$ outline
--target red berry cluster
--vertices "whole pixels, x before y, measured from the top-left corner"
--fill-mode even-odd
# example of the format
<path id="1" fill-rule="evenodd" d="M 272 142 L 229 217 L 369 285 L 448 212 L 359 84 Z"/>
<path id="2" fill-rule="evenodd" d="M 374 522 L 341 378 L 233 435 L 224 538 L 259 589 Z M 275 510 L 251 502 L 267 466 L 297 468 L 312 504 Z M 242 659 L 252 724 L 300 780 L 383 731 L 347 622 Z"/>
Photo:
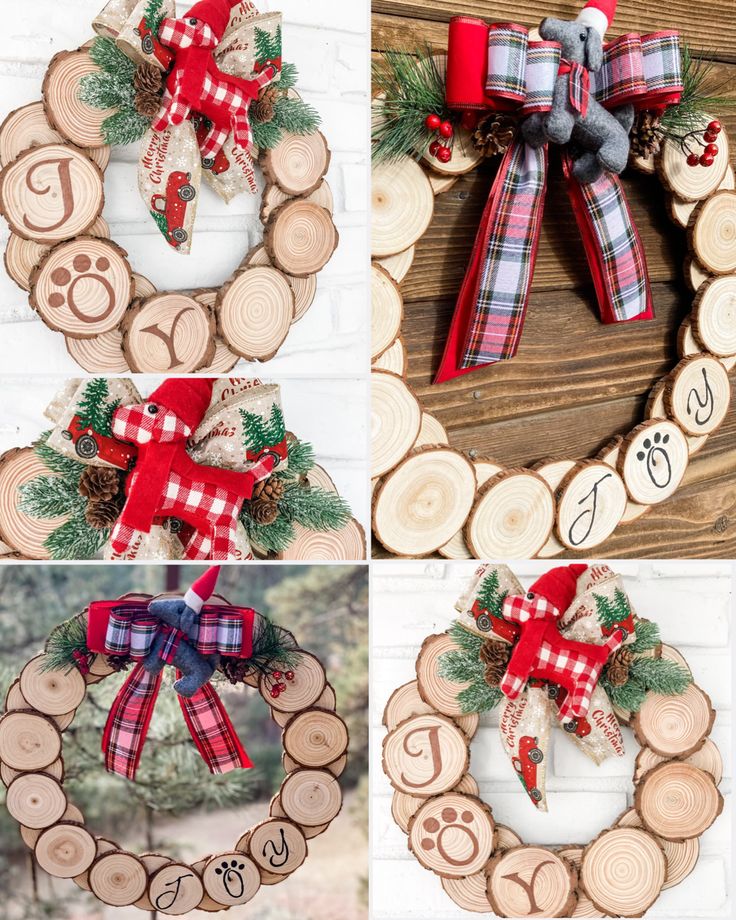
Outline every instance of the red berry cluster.
<path id="1" fill-rule="evenodd" d="M 687 164 L 691 167 L 701 166 L 706 167 L 712 166 L 719 150 L 716 140 L 722 129 L 720 122 L 716 120 L 709 123 L 705 131 L 700 135 L 696 131 L 687 136 L 685 143 L 686 149 L 688 149 L 687 142 L 690 138 L 694 138 L 697 142 L 703 148 L 701 153 L 694 151 L 690 151 L 687 157 Z"/>
<path id="2" fill-rule="evenodd" d="M 437 133 L 442 140 L 436 139 L 429 145 L 429 154 L 437 159 L 440 163 L 448 163 L 452 158 L 452 150 L 448 143 L 443 143 L 443 141 L 449 142 L 455 133 L 452 124 L 448 121 L 444 121 L 436 114 L 431 114 L 425 119 L 425 124 L 428 130 L 433 133 Z"/>
<path id="3" fill-rule="evenodd" d="M 275 699 L 279 697 L 287 688 L 286 684 L 282 682 L 281 678 L 284 677 L 286 681 L 290 682 L 294 680 L 294 671 L 288 670 L 282 675 L 282 671 L 274 671 L 271 676 L 275 682 L 272 686 L 270 692 L 271 697 Z"/>

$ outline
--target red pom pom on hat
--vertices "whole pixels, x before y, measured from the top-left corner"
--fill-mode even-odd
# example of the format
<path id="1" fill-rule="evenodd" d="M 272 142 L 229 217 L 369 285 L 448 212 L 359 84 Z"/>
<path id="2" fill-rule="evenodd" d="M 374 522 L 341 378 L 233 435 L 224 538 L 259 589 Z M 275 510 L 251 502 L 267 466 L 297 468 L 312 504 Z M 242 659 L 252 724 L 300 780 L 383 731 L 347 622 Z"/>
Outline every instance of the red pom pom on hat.
<path id="1" fill-rule="evenodd" d="M 557 608 L 561 614 L 567 610 L 577 594 L 577 580 L 587 567 L 579 564 L 573 564 L 568 566 L 557 567 L 544 574 L 530 587 L 530 591 L 545 598 Z"/>
<path id="2" fill-rule="evenodd" d="M 187 605 L 198 614 L 206 602 L 211 597 L 214 592 L 221 567 L 217 565 L 211 567 L 193 583 L 184 595 L 184 599 Z"/>
<path id="3" fill-rule="evenodd" d="M 156 389 L 150 396 L 148 401 L 156 403 L 173 412 L 194 432 L 203 418 L 211 402 L 214 378 L 168 379 Z"/>

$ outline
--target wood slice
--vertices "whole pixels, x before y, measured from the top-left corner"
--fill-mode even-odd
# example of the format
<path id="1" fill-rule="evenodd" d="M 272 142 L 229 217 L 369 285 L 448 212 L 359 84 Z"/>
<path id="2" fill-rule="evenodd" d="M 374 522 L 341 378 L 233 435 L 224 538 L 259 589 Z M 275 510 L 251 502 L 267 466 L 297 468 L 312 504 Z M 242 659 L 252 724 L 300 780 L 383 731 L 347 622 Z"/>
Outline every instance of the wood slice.
<path id="1" fill-rule="evenodd" d="M 481 871 L 487 862 L 494 848 L 495 834 L 495 825 L 490 808 L 478 798 L 454 792 L 449 792 L 430 799 L 418 810 L 411 821 L 409 829 L 409 848 L 421 865 L 443 878 L 463 878 Z"/>
<path id="2" fill-rule="evenodd" d="M 275 209 L 293 197 L 285 193 L 277 184 L 268 184 L 264 190 L 261 201 L 260 219 L 263 224 L 267 223 L 268 219 Z M 302 196 L 328 210 L 330 214 L 334 214 L 334 198 L 329 184 L 322 180 L 315 190 L 309 194 Z"/>
<path id="3" fill-rule="evenodd" d="M 371 331 L 371 361 L 375 360 L 389 348 L 399 335 L 403 318 L 403 299 L 397 283 L 393 280 L 387 270 L 380 265 L 374 262 L 371 267 L 371 304 L 372 308 Z"/>
<path id="4" fill-rule="evenodd" d="M 452 638 L 445 632 L 427 637 L 423 643 L 416 661 L 417 689 L 422 699 L 439 713 L 452 717 L 464 715 L 462 707 L 458 701 L 458 694 L 468 687 L 468 683 L 451 681 L 439 674 L 440 657 L 450 651 L 458 651 L 458 647 Z"/>
<path id="5" fill-rule="evenodd" d="M 65 793 L 60 783 L 52 777 L 44 773 L 22 773 L 10 783 L 6 795 L 6 807 L 14 819 L 26 827 L 33 829 L 47 828 L 56 823 L 66 811 L 67 801 Z"/>
<path id="6" fill-rule="evenodd" d="M 488 914 L 491 910 L 487 892 L 487 883 L 485 873 L 480 872 L 469 876 L 455 879 L 445 878 L 441 879 L 442 886 L 446 894 L 461 908 L 468 911 Z"/>
<path id="7" fill-rule="evenodd" d="M 636 787 L 634 805 L 644 825 L 649 831 L 666 840 L 681 841 L 700 836 L 715 820 L 723 809 L 723 799 L 716 786 L 711 775 L 689 764 L 678 761 L 666 761 L 647 773 Z"/>
<path id="8" fill-rule="evenodd" d="M 64 765 L 63 760 L 60 756 L 58 759 L 44 768 L 42 771 L 60 782 L 64 779 Z M 23 772 L 9 767 L 7 764 L 0 762 L 0 780 L 6 788 L 15 778 Z"/>
<path id="9" fill-rule="evenodd" d="M 86 235 L 58 244 L 45 255 L 31 276 L 30 304 L 39 314 L 48 327 L 71 338 L 89 339 L 116 328 L 125 314 L 133 294 L 132 272 L 124 250 L 111 241 Z"/>
<path id="10" fill-rule="evenodd" d="M 100 216 L 104 202 L 103 173 L 80 149 L 68 144 L 55 143 L 29 149 L 5 167 L 0 174 L 0 207 L 12 231 L 23 238 L 43 244 L 52 244 L 87 232 Z"/>
<path id="11" fill-rule="evenodd" d="M 221 288 L 217 300 L 218 333 L 233 352 L 249 360 L 266 361 L 273 357 L 284 342 L 295 314 L 295 297 L 287 278 L 283 273 L 272 267 L 253 266 L 239 272 Z"/>
<path id="12" fill-rule="evenodd" d="M 689 202 L 683 201 L 675 196 L 670 196 L 668 204 L 668 213 L 671 220 L 676 224 L 684 229 L 688 227 L 689 222 L 693 212 L 697 206 L 697 202 Z"/>
<path id="13" fill-rule="evenodd" d="M 418 436 L 421 424 L 422 410 L 414 393 L 398 375 L 383 371 L 374 371 L 371 376 L 371 423 L 372 477 L 381 476 L 395 467 L 406 455 L 412 447 Z"/>
<path id="14" fill-rule="evenodd" d="M 296 199 L 286 202 L 273 212 L 264 230 L 264 245 L 274 266 L 286 274 L 304 278 L 320 271 L 330 260 L 339 242 L 339 236 L 329 211 L 306 199 Z"/>
<path id="15" fill-rule="evenodd" d="M 423 700 L 419 694 L 417 681 L 413 680 L 404 684 L 392 692 L 385 706 L 381 723 L 391 732 L 401 723 L 414 716 L 434 713 L 434 708 Z"/>
<path id="16" fill-rule="evenodd" d="M 4 255 L 4 262 L 7 273 L 20 288 L 26 291 L 30 291 L 30 279 L 37 265 L 50 248 L 31 240 L 26 240 L 11 232 L 7 243 Z"/>
<path id="17" fill-rule="evenodd" d="M 45 114 L 43 102 L 37 101 L 14 110 L 8 114 L 0 126 L 0 166 L 4 167 L 11 162 L 22 152 L 31 147 L 58 142 L 64 142 L 64 137 L 50 126 Z"/>
<path id="18" fill-rule="evenodd" d="M 427 446 L 416 449 L 385 478 L 373 497 L 373 528 L 377 537 L 388 550 L 397 555 L 412 556 L 428 555 L 447 543 L 463 525 L 472 505 L 476 483 L 473 465 L 462 453 L 446 447 Z"/>
<path id="19" fill-rule="evenodd" d="M 268 181 L 277 184 L 285 194 L 293 196 L 308 195 L 320 185 L 329 168 L 331 156 L 326 139 L 321 132 L 317 131 L 309 135 L 284 134 L 282 141 L 275 147 L 263 152 L 260 161 L 264 175 Z"/>
<path id="20" fill-rule="evenodd" d="M 730 405 L 731 391 L 728 373 L 720 361 L 709 355 L 691 355 L 680 362 L 666 379 L 663 395 L 667 414 L 676 421 L 687 434 L 701 436 L 713 433 L 724 421 Z"/>
<path id="21" fill-rule="evenodd" d="M 714 275 L 726 275 L 736 270 L 736 191 L 720 190 L 698 206 L 692 217 L 689 233 L 690 247 L 697 260 L 704 269 Z"/>
<path id="22" fill-rule="evenodd" d="M 684 201 L 699 201 L 709 196 L 718 189 L 725 176 L 730 161 L 729 142 L 724 130 L 719 136 L 718 145 L 719 150 L 711 167 L 699 166 L 691 167 L 686 164 L 687 155 L 676 140 L 665 139 L 657 162 L 657 171 L 665 188 Z M 704 115 L 701 120 L 702 131 L 711 119 Z M 696 129 L 698 125 L 693 124 L 691 128 Z"/>
<path id="23" fill-rule="evenodd" d="M 122 374 L 129 373 L 129 368 L 122 349 L 123 335 L 117 328 L 88 339 L 73 338 L 65 335 L 65 342 L 68 353 L 82 368 L 92 373 L 101 373 Z"/>
<path id="24" fill-rule="evenodd" d="M 260 868 L 270 873 L 284 876 L 289 875 L 301 866 L 306 858 L 308 850 L 303 832 L 295 823 L 285 818 L 273 818 L 256 825 L 251 832 L 248 847 L 250 856 Z"/>
<path id="25" fill-rule="evenodd" d="M 290 820 L 281 806 L 280 795 L 278 794 L 272 798 L 269 813 L 271 817 Z M 301 826 L 300 829 L 304 835 L 305 839 L 309 840 L 324 833 L 329 827 L 329 823 L 313 827 Z"/>
<path id="26" fill-rule="evenodd" d="M 701 353 L 701 347 L 695 339 L 692 324 L 692 317 L 687 315 L 680 325 L 677 336 L 677 353 L 680 358 L 684 358 L 692 355 Z"/>
<path id="27" fill-rule="evenodd" d="M 445 177 L 455 178 L 473 171 L 484 161 L 484 155 L 473 146 L 472 133 L 458 125 L 455 131 L 452 147 L 452 158 L 447 164 L 428 154 L 422 158 L 423 165 L 433 172 Z"/>
<path id="28" fill-rule="evenodd" d="M 311 306 L 316 295 L 317 285 L 317 275 L 312 275 L 302 278 L 286 275 L 285 276 L 294 294 L 294 314 L 292 323 L 296 322 L 304 316 Z M 252 250 L 245 259 L 242 267 L 257 266 L 271 267 L 272 263 L 264 245 L 259 245 Z"/>
<path id="29" fill-rule="evenodd" d="M 422 413 L 420 430 L 414 448 L 425 446 L 444 445 L 449 445 L 449 438 L 445 429 L 439 421 L 433 416 L 426 412 Z"/>
<path id="30" fill-rule="evenodd" d="M 644 830 L 630 827 L 618 827 L 602 832 L 584 851 L 581 870 L 581 881 L 586 892 L 596 907 L 610 915 L 626 917 L 641 917 L 659 896 L 666 878 L 666 863 L 664 853 L 658 841 Z"/>
<path id="31" fill-rule="evenodd" d="M 439 555 L 445 558 L 458 560 L 463 559 L 470 560 L 472 556 L 465 539 L 464 529 L 460 529 L 450 541 L 438 550 Z M 503 467 L 491 461 L 485 460 L 475 460 L 473 464 L 476 474 L 477 488 L 480 488 L 494 476 L 503 471 Z"/>
<path id="32" fill-rule="evenodd" d="M 295 715 L 287 725 L 282 740 L 284 751 L 302 766 L 313 767 L 325 767 L 340 758 L 348 748 L 348 730 L 343 720 L 333 712 L 317 708 L 313 708 Z"/>
<path id="33" fill-rule="evenodd" d="M 690 684 L 682 695 L 666 696 L 650 693 L 633 719 L 632 726 L 639 743 L 664 757 L 686 757 L 700 748 L 709 734 L 715 721 L 715 711 L 708 696 L 696 684 Z"/>
<path id="34" fill-rule="evenodd" d="M 662 502 L 677 490 L 687 469 L 689 458 L 688 442 L 682 430 L 673 421 L 653 419 L 638 425 L 623 441 L 618 459 L 618 470 L 623 479 L 630 498 L 641 505 L 652 505 Z"/>
<path id="35" fill-rule="evenodd" d="M 307 475 L 307 481 L 312 488 L 319 488 L 329 492 L 337 493 L 338 489 L 328 472 L 319 464 L 315 464 Z"/>
<path id="36" fill-rule="evenodd" d="M 200 877 L 191 867 L 181 863 L 173 862 L 159 870 L 151 877 L 148 889 L 148 896 L 155 910 L 168 915 L 185 915 L 196 908 L 204 895 L 204 888 Z"/>
<path id="37" fill-rule="evenodd" d="M 319 708 L 334 711 L 336 710 L 336 694 L 334 689 L 331 684 L 326 683 L 325 688 L 315 704 Z"/>
<path id="38" fill-rule="evenodd" d="M 186 373 L 193 372 L 209 364 L 213 359 L 215 350 L 214 333 L 214 321 L 206 307 L 186 295 L 174 292 L 161 292 L 140 301 L 136 301 L 127 312 L 121 327 L 123 332 L 123 352 L 130 369 L 136 373 L 165 373 L 169 372 Z"/>
<path id="39" fill-rule="evenodd" d="M 700 846 L 698 838 L 693 838 L 680 842 L 670 841 L 657 837 L 656 839 L 662 848 L 665 856 L 666 864 L 665 880 L 662 887 L 664 890 L 675 886 L 685 879 L 693 870 L 699 858 Z M 617 827 L 642 827 L 641 820 L 635 808 L 630 808 L 617 822 Z"/>
<path id="40" fill-rule="evenodd" d="M 684 273 L 685 281 L 687 285 L 693 293 L 697 292 L 702 285 L 712 277 L 707 273 L 690 254 L 685 258 L 684 265 Z"/>
<path id="41" fill-rule="evenodd" d="M 83 77 L 93 73 L 99 73 L 100 69 L 91 59 L 87 50 L 61 51 L 52 58 L 44 79 L 42 91 L 46 115 L 50 125 L 68 140 L 82 148 L 94 148 L 107 146 L 101 130 L 103 122 L 116 112 L 115 108 L 101 109 L 90 106 L 80 100 L 80 84 Z"/>
<path id="42" fill-rule="evenodd" d="M 562 544 L 570 549 L 590 549 L 605 541 L 617 528 L 626 509 L 627 495 L 623 481 L 615 469 L 600 460 L 586 460 L 577 464 L 561 483 L 557 496 L 557 514 L 556 529 Z"/>
<path id="43" fill-rule="evenodd" d="M 6 713 L 0 720 L 0 759 L 10 768 L 20 771 L 38 771 L 44 769 L 57 760 L 61 754 L 62 738 L 57 726 L 50 720 L 32 712 L 15 711 Z"/>
<path id="44" fill-rule="evenodd" d="M 46 655 L 40 655 L 27 662 L 20 675 L 20 690 L 30 706 L 45 715 L 56 716 L 67 714 L 80 705 L 86 695 L 86 684 L 80 672 L 75 668 L 68 672 L 56 670 L 44 670 Z"/>
<path id="45" fill-rule="evenodd" d="M 59 823 L 45 830 L 39 837 L 35 846 L 34 854 L 38 863 L 49 875 L 59 878 L 72 878 L 88 870 L 96 856 L 96 843 L 93 837 L 84 827 L 74 824 Z"/>
<path id="46" fill-rule="evenodd" d="M 630 156 L 629 163 L 635 170 L 646 175 L 654 175 L 656 172 L 656 164 L 654 155 L 650 155 L 644 156 Z"/>
<path id="47" fill-rule="evenodd" d="M 577 882 L 577 872 L 572 865 L 550 850 L 537 846 L 523 846 L 513 848 L 495 856 L 490 862 L 486 870 L 488 895 L 493 911 L 500 916 L 511 917 L 541 916 L 548 917 L 569 916 L 575 905 L 575 890 Z"/>
<path id="48" fill-rule="evenodd" d="M 232 906 L 246 903 L 252 899 L 258 891 L 261 883 L 259 869 L 253 860 L 238 852 L 229 852 L 212 857 L 203 868 L 202 877 L 204 888 L 208 896 L 218 905 Z"/>
<path id="49" fill-rule="evenodd" d="M 451 189 L 457 182 L 460 176 L 451 176 L 441 175 L 432 171 L 428 171 L 427 176 L 435 196 L 443 194 Z"/>
<path id="50" fill-rule="evenodd" d="M 146 298 L 156 293 L 158 288 L 146 277 L 138 273 L 133 273 L 134 291 L 136 298 Z"/>
<path id="51" fill-rule="evenodd" d="M 260 682 L 259 691 L 271 708 L 277 711 L 288 713 L 295 713 L 313 706 L 324 690 L 326 682 L 325 670 L 320 662 L 314 655 L 299 649 L 299 662 L 293 667 L 294 679 L 286 683 L 286 689 L 276 698 L 270 697 L 270 686 L 263 675 Z"/>
<path id="52" fill-rule="evenodd" d="M 434 192 L 422 168 L 411 157 L 404 157 L 399 161 L 372 167 L 372 218 L 371 223 L 372 245 L 372 256 L 382 258 L 404 252 L 411 247 L 423 236 L 430 224 L 434 213 Z"/>
<path id="53" fill-rule="evenodd" d="M 299 825 L 314 827 L 329 823 L 338 815 L 342 805 L 342 794 L 338 781 L 328 770 L 300 769 L 289 774 L 281 784 L 280 797 L 281 805 L 288 817 Z"/>
<path id="54" fill-rule="evenodd" d="M 397 284 L 401 283 L 407 275 L 411 268 L 415 257 L 416 248 L 413 244 L 405 250 L 395 254 L 375 261 L 383 267 Z M 431 183 L 433 177 L 429 177 Z M 451 180 L 454 184 L 455 180 Z"/>
<path id="55" fill-rule="evenodd" d="M 545 480 L 536 472 L 524 469 L 511 469 L 497 474 L 480 489 L 465 526 L 465 540 L 476 559 L 513 558 L 531 558 L 544 547 L 552 531 L 555 519 L 554 497 Z"/>
<path id="56" fill-rule="evenodd" d="M 708 351 L 718 356 L 725 357 L 736 354 L 736 274 L 732 276 L 713 278 L 700 288 L 693 304 L 693 330 L 696 340 Z"/>
<path id="57" fill-rule="evenodd" d="M 404 833 L 408 833 L 408 831 L 411 820 L 417 811 L 425 801 L 426 799 L 410 795 L 394 790 L 392 799 L 391 812 L 394 821 Z"/>
<path id="58" fill-rule="evenodd" d="M 353 518 L 344 527 L 336 531 L 311 531 L 298 524 L 294 524 L 295 538 L 279 558 L 283 560 L 339 561 L 353 561 L 366 559 L 366 540 L 364 528 Z"/>
<path id="59" fill-rule="evenodd" d="M 405 344 L 400 335 L 387 350 L 378 358 L 372 363 L 372 369 L 377 370 L 386 370 L 402 377 L 406 377 L 407 367 L 407 356 Z"/>
<path id="60" fill-rule="evenodd" d="M 669 415 L 665 400 L 666 391 L 671 383 L 672 373 L 668 377 L 660 378 L 655 384 L 650 392 L 645 409 L 645 415 L 647 419 L 665 419 Z M 686 399 L 690 400 L 690 405 L 697 417 L 703 419 L 709 415 L 709 405 L 711 392 L 710 387 L 703 383 L 701 387 L 702 393 L 695 392 L 691 397 L 689 390 Z M 690 456 L 696 453 L 707 443 L 708 434 L 697 436 L 686 433 Z M 698 400 L 705 400 L 703 407 L 698 405 Z M 683 414 L 687 414 L 687 404 L 682 409 Z M 713 359 L 717 363 L 721 362 L 717 359 Z"/>
<path id="61" fill-rule="evenodd" d="M 454 789 L 468 770 L 470 755 L 467 738 L 451 719 L 437 714 L 425 714 L 409 718 L 386 736 L 383 743 L 383 769 L 395 790 L 411 795 L 425 798 Z"/>

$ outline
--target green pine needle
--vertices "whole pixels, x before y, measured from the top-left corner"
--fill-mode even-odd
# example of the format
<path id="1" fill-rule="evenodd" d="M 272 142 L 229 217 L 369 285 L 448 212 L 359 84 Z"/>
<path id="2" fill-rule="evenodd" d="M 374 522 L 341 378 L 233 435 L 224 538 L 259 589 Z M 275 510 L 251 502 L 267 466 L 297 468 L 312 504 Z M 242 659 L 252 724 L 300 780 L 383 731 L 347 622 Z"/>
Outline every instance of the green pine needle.
<path id="1" fill-rule="evenodd" d="M 457 646 L 467 655 L 478 659 L 485 640 L 480 636 L 463 627 L 460 623 L 456 622 L 449 628 L 448 633 Z"/>
<path id="2" fill-rule="evenodd" d="M 346 526 L 352 516 L 349 504 L 339 494 L 316 487 L 307 487 L 297 484 L 286 489 L 279 503 L 279 516 L 290 522 L 296 523 L 310 530 L 322 532 L 339 530 Z"/>
<path id="3" fill-rule="evenodd" d="M 440 657 L 439 674 L 446 679 L 458 683 L 462 683 L 482 678 L 486 668 L 480 658 L 474 658 L 463 651 L 451 651 L 445 653 Z"/>
<path id="4" fill-rule="evenodd" d="M 484 638 L 471 632 L 458 623 L 454 623 L 447 632 L 459 649 L 444 653 L 439 660 L 439 674 L 448 680 L 458 683 L 470 683 L 458 695 L 457 699 L 464 713 L 484 712 L 495 708 L 504 697 L 499 688 L 490 686 L 485 680 L 485 666 L 480 658 L 480 651 L 484 643 Z"/>
<path id="5" fill-rule="evenodd" d="M 288 63 L 283 63 L 278 80 L 278 89 L 285 92 L 296 87 L 298 80 L 298 71 L 296 65 Z"/>
<path id="6" fill-rule="evenodd" d="M 290 438 L 287 445 L 288 453 L 288 468 L 285 470 L 276 474 L 278 478 L 286 480 L 294 479 L 308 474 L 314 466 L 316 461 L 313 447 L 310 443 L 293 438 Z"/>
<path id="7" fill-rule="evenodd" d="M 458 694 L 458 701 L 464 714 L 480 713 L 489 711 L 496 707 L 503 700 L 503 694 L 499 688 L 489 686 L 485 681 L 476 680 Z"/>
<path id="8" fill-rule="evenodd" d="M 261 616 L 256 622 L 259 632 L 253 637 L 253 648 L 251 656 L 244 660 L 249 668 L 257 670 L 262 673 L 269 673 L 274 670 L 282 670 L 293 669 L 299 662 L 300 656 L 296 642 L 292 634 L 274 623 L 265 616 Z"/>
<path id="9" fill-rule="evenodd" d="M 86 501 L 73 483 L 57 476 L 40 476 L 21 485 L 19 489 L 20 496 L 19 509 L 33 518 L 52 518 L 72 514 L 83 513 Z"/>
<path id="10" fill-rule="evenodd" d="M 133 84 L 122 81 L 117 74 L 111 74 L 103 71 L 89 74 L 82 77 L 78 94 L 80 101 L 91 107 L 104 110 L 124 106 L 133 106 Z"/>
<path id="11" fill-rule="evenodd" d="M 243 524 L 251 544 L 266 552 L 276 553 L 285 551 L 295 538 L 295 532 L 293 524 L 280 515 L 275 521 L 269 524 L 259 524 L 250 516 L 247 503 L 243 507 L 240 518 Z"/>
<path id="12" fill-rule="evenodd" d="M 712 56 L 694 57 L 691 48 L 687 43 L 683 43 L 681 53 L 683 92 L 681 99 L 677 104 L 668 107 L 663 114 L 659 127 L 660 134 L 682 143 L 688 133 L 695 131 L 702 132 L 706 120 L 725 109 L 732 109 L 736 104 L 736 96 L 723 94 L 733 89 L 733 80 L 724 86 L 714 71 L 715 61 Z"/>
<path id="13" fill-rule="evenodd" d="M 52 431 L 45 431 L 34 445 L 34 452 L 49 470 L 68 480 L 74 480 L 77 485 L 85 468 L 84 464 L 73 458 L 65 456 L 47 444 Z"/>
<path id="14" fill-rule="evenodd" d="M 626 647 L 634 654 L 639 654 L 657 647 L 661 642 L 660 632 L 657 624 L 649 620 L 637 618 L 635 625 L 635 641 Z"/>
<path id="15" fill-rule="evenodd" d="M 106 73 L 116 78 L 121 82 L 131 85 L 136 71 L 136 65 L 116 44 L 114 40 L 104 37 L 96 37 L 89 50 L 91 60 Z"/>
<path id="16" fill-rule="evenodd" d="M 633 712 L 637 712 L 645 700 L 647 695 L 647 690 L 637 679 L 629 679 L 626 684 L 620 687 L 612 686 L 605 675 L 601 677 L 600 684 L 607 694 L 613 704 L 626 711 Z"/>
<path id="17" fill-rule="evenodd" d="M 109 530 L 98 530 L 90 526 L 82 515 L 76 515 L 51 533 L 45 541 L 44 545 L 54 560 L 80 560 L 93 558 L 103 547 L 109 536 Z"/>
<path id="18" fill-rule="evenodd" d="M 101 130 L 106 143 L 113 145 L 126 145 L 138 141 L 150 129 L 151 121 L 138 113 L 133 106 L 125 106 L 106 118 L 102 123 Z"/>
<path id="19" fill-rule="evenodd" d="M 634 660 L 631 665 L 629 671 L 631 677 L 641 683 L 650 692 L 663 695 L 681 695 L 692 682 L 692 677 L 687 670 L 675 662 L 662 658 L 654 658 L 642 657 Z"/>
<path id="20" fill-rule="evenodd" d="M 254 144 L 261 150 L 265 150 L 272 149 L 280 143 L 283 137 L 283 131 L 275 121 L 267 122 L 260 122 L 253 118 L 252 125 L 252 129 Z"/>
<path id="21" fill-rule="evenodd" d="M 274 118 L 280 129 L 295 135 L 308 135 L 314 133 L 320 125 L 320 116 L 314 108 L 300 99 L 283 96 L 276 101 L 274 108 Z"/>
<path id="22" fill-rule="evenodd" d="M 89 652 L 87 645 L 87 619 L 83 614 L 62 623 L 51 632 L 45 647 L 45 656 L 42 668 L 43 671 L 64 671 L 68 673 L 77 666 L 74 656 L 75 651 L 87 656 Z"/>

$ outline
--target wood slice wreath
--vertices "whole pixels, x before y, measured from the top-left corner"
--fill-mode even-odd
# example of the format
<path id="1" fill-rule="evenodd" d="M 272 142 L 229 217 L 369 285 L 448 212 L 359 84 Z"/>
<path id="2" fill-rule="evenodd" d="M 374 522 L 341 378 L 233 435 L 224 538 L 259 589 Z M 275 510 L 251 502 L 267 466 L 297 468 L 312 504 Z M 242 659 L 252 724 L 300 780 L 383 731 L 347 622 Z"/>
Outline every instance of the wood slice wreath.
<path id="1" fill-rule="evenodd" d="M 232 849 L 188 865 L 159 854 L 138 856 L 123 849 L 116 843 L 96 835 L 86 826 L 84 816 L 67 798 L 63 783 L 62 738 L 72 719 L 59 726 L 57 713 L 73 711 L 83 702 L 88 687 L 115 673 L 103 654 L 93 659 L 84 675 L 74 666 L 70 671 L 48 670 L 48 651 L 27 662 L 7 699 L 0 723 L 0 766 L 2 782 L 7 787 L 6 804 L 39 866 L 55 878 L 70 878 L 105 904 L 116 907 L 131 906 L 168 915 L 186 915 L 195 909 L 222 910 L 251 901 L 262 885 L 275 884 L 295 872 L 308 858 L 308 838 L 325 831 L 341 810 L 342 796 L 338 778 L 347 763 L 348 729 L 336 711 L 335 692 L 326 693 L 326 673 L 319 659 L 294 644 L 296 654 L 292 678 L 277 696 L 272 693 L 274 680 L 265 674 L 256 682 L 252 672 L 241 679 L 244 684 L 255 686 L 274 714 L 287 714 L 282 740 L 289 769 L 267 817 L 243 834 Z M 152 599 L 147 595 L 135 595 L 136 599 Z"/>
<path id="2" fill-rule="evenodd" d="M 629 524 L 674 494 L 685 476 L 691 456 L 723 422 L 730 408 L 731 387 L 727 372 L 736 364 L 736 202 L 727 134 L 722 130 L 712 169 L 687 167 L 681 147 L 668 138 L 655 159 L 631 157 L 634 168 L 657 175 L 670 196 L 676 223 L 687 230 L 689 254 L 684 275 L 696 294 L 691 315 L 685 322 L 687 349 L 679 348 L 680 362 L 651 392 L 660 397 L 659 411 L 624 437 L 616 449 L 590 460 L 556 460 L 548 478 L 542 461 L 529 470 L 496 468 L 496 479 L 476 481 L 469 505 L 457 501 L 447 512 L 448 531 L 442 544 L 437 544 L 438 520 L 433 514 L 407 522 L 407 504 L 397 501 L 393 480 L 420 474 L 419 464 L 410 465 L 416 448 L 426 444 L 416 427 L 417 412 L 444 431 L 440 423 L 425 411 L 407 380 L 407 354 L 400 328 L 404 313 L 401 286 L 414 261 L 416 245 L 429 228 L 435 211 L 435 196 L 452 187 L 458 176 L 473 170 L 483 161 L 467 132 L 456 125 L 457 137 L 449 163 L 428 155 L 419 163 L 408 156 L 373 166 L 373 327 L 372 372 L 374 420 L 372 435 L 373 527 L 376 553 L 423 557 L 438 552 L 446 558 L 549 558 L 573 550 L 589 550 L 611 537 L 619 526 Z M 455 493 L 454 470 L 433 466 L 436 492 Z M 381 121 L 381 96 L 374 101 L 374 127 Z M 450 510 L 455 518 L 462 507 L 462 525 L 449 528 Z M 446 55 L 434 55 L 443 75 Z"/>
<path id="3" fill-rule="evenodd" d="M 392 819 L 408 838 L 408 849 L 422 866 L 440 877 L 445 893 L 463 910 L 506 917 L 642 916 L 665 889 L 676 886 L 693 871 L 699 856 L 698 837 L 717 819 L 725 802 L 717 787 L 722 774 L 721 756 L 710 735 L 715 715 L 705 692 L 691 682 L 683 694 L 666 698 L 650 692 L 634 718 L 635 738 L 642 746 L 635 764 L 633 806 L 587 845 L 543 846 L 526 844 L 512 829 L 495 824 L 492 806 L 481 799 L 476 782 L 469 772 L 472 733 L 461 730 L 470 709 L 462 704 L 471 684 L 448 678 L 443 672 L 443 656 L 462 653 L 463 637 L 510 636 L 505 632 L 489 633 L 480 618 L 485 612 L 480 575 L 471 590 L 455 606 L 463 614 L 449 632 L 427 636 L 416 659 L 417 679 L 393 690 L 384 711 L 383 769 L 394 790 L 391 808 Z M 504 566 L 485 566 L 492 575 L 492 592 L 501 597 L 523 590 Z M 667 659 L 689 674 L 684 658 L 676 649 L 657 643 L 655 648 L 641 656 Z M 569 610 L 582 609 L 590 593 L 580 593 Z M 538 763 L 530 751 L 530 766 Z M 524 734 L 520 722 L 514 732 Z"/>

